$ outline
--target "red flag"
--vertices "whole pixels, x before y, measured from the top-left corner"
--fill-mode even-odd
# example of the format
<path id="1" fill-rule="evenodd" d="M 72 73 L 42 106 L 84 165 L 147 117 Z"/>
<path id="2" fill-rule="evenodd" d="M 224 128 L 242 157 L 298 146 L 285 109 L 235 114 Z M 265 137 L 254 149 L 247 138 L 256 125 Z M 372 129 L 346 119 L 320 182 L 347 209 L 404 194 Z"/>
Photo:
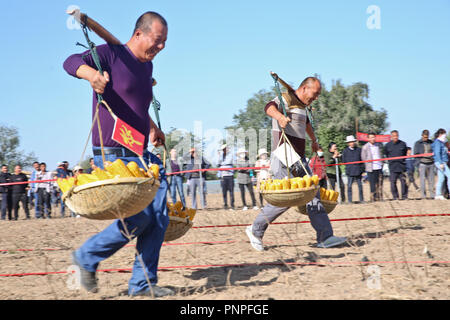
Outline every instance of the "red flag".
<path id="1" fill-rule="evenodd" d="M 375 142 L 389 142 L 390 140 L 390 135 L 375 135 Z M 357 132 L 357 140 L 360 141 L 369 141 L 368 138 L 368 134 L 364 133 Z"/>
<path id="2" fill-rule="evenodd" d="M 125 147 L 141 156 L 143 155 L 145 138 L 144 135 L 120 119 L 118 117 L 115 122 L 112 138 L 115 141 L 119 143 Z"/>

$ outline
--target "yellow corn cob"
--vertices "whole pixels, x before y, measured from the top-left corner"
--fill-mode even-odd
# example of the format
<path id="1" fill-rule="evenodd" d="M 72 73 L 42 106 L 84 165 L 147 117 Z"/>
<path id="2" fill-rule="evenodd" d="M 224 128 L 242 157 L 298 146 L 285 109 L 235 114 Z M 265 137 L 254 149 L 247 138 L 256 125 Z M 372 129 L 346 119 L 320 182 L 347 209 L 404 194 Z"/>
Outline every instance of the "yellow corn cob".
<path id="1" fill-rule="evenodd" d="M 315 174 L 312 178 L 312 181 L 314 185 L 318 185 L 319 183 L 319 177 L 316 175 Z"/>
<path id="2" fill-rule="evenodd" d="M 127 164 L 127 167 L 132 174 L 136 177 L 145 177 L 145 175 L 138 169 L 140 169 L 137 163 L 133 161 L 132 161 Z"/>
<path id="3" fill-rule="evenodd" d="M 332 190 L 330 190 L 330 194 L 328 199 L 326 200 L 333 201 L 334 197 L 335 197 L 336 191 Z"/>
<path id="4" fill-rule="evenodd" d="M 155 164 L 151 164 L 149 168 L 149 173 L 156 179 L 160 178 L 159 177 L 159 165 Z"/>
<path id="5" fill-rule="evenodd" d="M 299 188 L 305 188 L 306 184 L 305 180 L 302 178 L 301 177 L 298 181 Z"/>
<path id="6" fill-rule="evenodd" d="M 311 177 L 309 176 L 304 176 L 303 179 L 305 182 L 305 186 L 306 188 L 311 187 L 312 181 Z"/>
<path id="7" fill-rule="evenodd" d="M 284 179 L 283 179 L 281 183 L 283 187 L 283 190 L 289 190 L 291 188 L 290 181 L 290 180 L 286 178 Z"/>
<path id="8" fill-rule="evenodd" d="M 337 201 L 339 196 L 339 192 L 336 191 L 334 196 L 332 200 L 333 201 Z"/>
<path id="9" fill-rule="evenodd" d="M 127 177 L 133 177 L 133 175 L 128 168 L 123 162 L 121 159 L 116 159 L 111 165 L 106 167 L 106 170 L 112 174 L 114 176 L 118 176 L 122 178 Z"/>
<path id="10" fill-rule="evenodd" d="M 179 212 L 181 212 L 183 207 L 182 203 L 179 201 L 174 204 L 174 209 Z"/>
<path id="11" fill-rule="evenodd" d="M 82 185 L 93 182 L 98 181 L 98 179 L 95 175 L 89 174 L 81 174 L 77 176 L 77 185 Z"/>
<path id="12" fill-rule="evenodd" d="M 330 191 L 332 191 L 327 189 L 325 193 L 325 197 L 324 198 L 325 200 L 329 200 L 330 195 Z"/>
<path id="13" fill-rule="evenodd" d="M 320 196 L 322 200 L 327 199 L 325 198 L 326 196 L 326 189 L 324 188 L 320 188 Z"/>
<path id="14" fill-rule="evenodd" d="M 99 180 L 103 180 L 110 179 L 112 177 L 108 172 L 101 169 L 101 168 L 98 168 L 94 169 L 92 174 L 96 176 L 98 179 Z"/>
<path id="15" fill-rule="evenodd" d="M 195 217 L 196 211 L 195 209 L 187 209 L 189 217 L 189 220 L 192 221 L 193 221 L 194 217 Z"/>
<path id="16" fill-rule="evenodd" d="M 139 171 L 145 176 L 143 177 L 149 177 L 147 173 L 144 169 L 140 168 L 139 167 Z"/>
<path id="17" fill-rule="evenodd" d="M 291 184 L 291 189 L 298 189 L 299 188 L 298 183 L 297 181 L 293 181 Z"/>

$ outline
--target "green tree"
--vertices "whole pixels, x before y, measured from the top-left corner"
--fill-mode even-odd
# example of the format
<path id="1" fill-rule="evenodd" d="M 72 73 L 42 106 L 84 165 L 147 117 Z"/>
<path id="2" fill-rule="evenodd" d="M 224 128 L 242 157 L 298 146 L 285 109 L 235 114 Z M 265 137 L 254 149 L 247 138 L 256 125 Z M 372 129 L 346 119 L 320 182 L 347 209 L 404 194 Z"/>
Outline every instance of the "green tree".
<path id="1" fill-rule="evenodd" d="M 355 120 L 358 119 L 358 130 L 361 132 L 373 132 L 377 134 L 383 133 L 386 129 L 388 125 L 387 120 L 387 112 L 383 109 L 380 111 L 375 110 L 367 101 L 369 97 L 369 86 L 361 81 L 345 87 L 339 80 L 332 83 L 332 87 L 329 91 L 323 86 L 318 100 L 313 103 L 313 113 L 316 135 L 322 147 L 327 148 L 329 142 L 334 141 L 340 150 L 346 147 L 345 139 L 347 135 L 356 135 L 356 124 Z"/>
<path id="2" fill-rule="evenodd" d="M 20 139 L 19 134 L 17 128 L 0 125 L 0 164 L 7 164 L 11 171 L 15 165 L 20 164 L 23 168 L 30 167 L 35 160 L 36 162 L 36 157 L 33 152 L 27 154 L 23 151 L 19 150 L 20 143 Z"/>

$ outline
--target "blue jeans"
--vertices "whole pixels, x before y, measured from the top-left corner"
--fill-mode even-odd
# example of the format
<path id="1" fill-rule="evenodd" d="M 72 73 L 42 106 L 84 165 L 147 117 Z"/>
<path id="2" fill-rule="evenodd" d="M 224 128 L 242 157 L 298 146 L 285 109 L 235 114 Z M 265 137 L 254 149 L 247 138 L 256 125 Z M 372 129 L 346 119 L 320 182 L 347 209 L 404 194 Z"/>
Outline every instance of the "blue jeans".
<path id="1" fill-rule="evenodd" d="M 183 188 L 183 179 L 182 177 L 178 175 L 173 175 L 175 176 L 171 176 L 170 189 L 171 198 L 173 203 L 176 203 L 176 194 L 177 188 L 182 203 L 185 208 L 186 206 L 186 205 Z"/>
<path id="2" fill-rule="evenodd" d="M 447 179 L 447 185 L 450 191 L 450 171 L 449 167 L 445 164 L 444 165 L 444 170 L 441 169 L 439 164 L 437 163 L 435 163 L 436 169 L 437 167 L 438 180 L 436 186 L 436 196 L 442 196 L 442 188 L 445 178 L 446 175 Z"/>
<path id="3" fill-rule="evenodd" d="M 360 202 L 363 202 L 364 201 L 363 190 L 362 184 L 361 175 L 359 176 L 348 176 L 348 183 L 347 187 L 348 197 L 348 202 L 351 203 L 352 203 L 352 188 L 353 182 L 357 181 L 356 182 L 358 186 L 359 192 L 359 198 Z"/>
<path id="4" fill-rule="evenodd" d="M 156 196 L 149 206 L 141 212 L 128 218 L 123 219 L 129 232 L 133 232 L 133 238 L 137 237 L 136 248 L 139 254 L 135 259 L 131 278 L 129 281 L 129 294 L 150 290 L 144 273 L 146 273 L 152 285 L 157 284 L 157 272 L 160 250 L 164 239 L 164 235 L 169 222 L 166 202 L 168 186 L 164 169 L 161 162 L 157 157 L 146 150 L 144 154 L 144 159 L 146 163 L 151 162 L 160 165 L 160 176 L 161 184 Z M 124 229 L 121 221 L 117 219 L 109 226 L 99 233 L 88 239 L 75 253 L 78 261 L 87 271 L 95 272 L 100 262 L 109 257 L 129 242 L 128 238 L 121 233 Z M 118 158 L 122 159 L 125 164 L 131 161 L 135 161 L 140 167 L 143 167 L 138 157 L 118 157 L 115 155 L 105 155 L 106 161 L 114 161 Z M 103 168 L 102 156 L 94 156 L 94 161 L 96 166 Z M 145 270 L 141 264 L 140 259 L 144 262 Z"/>

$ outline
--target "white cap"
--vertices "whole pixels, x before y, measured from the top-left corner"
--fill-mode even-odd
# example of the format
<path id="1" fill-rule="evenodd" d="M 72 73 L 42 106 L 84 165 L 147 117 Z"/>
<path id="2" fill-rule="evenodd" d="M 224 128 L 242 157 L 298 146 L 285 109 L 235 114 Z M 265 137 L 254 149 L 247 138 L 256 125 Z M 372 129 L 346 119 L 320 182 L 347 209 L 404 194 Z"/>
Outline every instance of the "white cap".
<path id="1" fill-rule="evenodd" d="M 258 157 L 259 157 L 263 154 L 268 154 L 267 150 L 264 148 L 262 148 L 258 150 Z"/>
<path id="2" fill-rule="evenodd" d="M 243 148 L 239 148 L 237 152 L 237 154 L 245 153 L 249 153 Z"/>
<path id="3" fill-rule="evenodd" d="M 346 141 L 347 143 L 350 142 L 355 142 L 356 140 L 354 136 L 352 135 L 346 137 Z"/>
<path id="4" fill-rule="evenodd" d="M 79 169 L 83 169 L 81 166 L 77 165 L 76 165 L 73 170 L 75 172 L 81 170 Z"/>

